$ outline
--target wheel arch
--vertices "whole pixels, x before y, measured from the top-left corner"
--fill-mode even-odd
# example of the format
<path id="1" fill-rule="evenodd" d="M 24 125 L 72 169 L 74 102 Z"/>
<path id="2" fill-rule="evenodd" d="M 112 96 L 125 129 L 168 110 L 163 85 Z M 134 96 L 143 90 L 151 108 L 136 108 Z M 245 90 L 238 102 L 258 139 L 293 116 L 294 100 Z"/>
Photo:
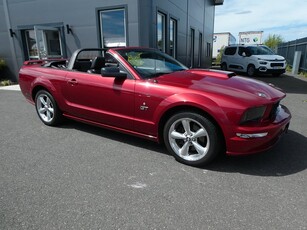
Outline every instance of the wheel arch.
<path id="1" fill-rule="evenodd" d="M 224 147 L 226 142 L 225 140 L 225 136 L 223 130 L 215 118 L 209 113 L 200 108 L 190 105 L 179 105 L 174 107 L 173 107 L 164 112 L 159 121 L 158 130 L 158 141 L 159 143 L 163 143 L 164 142 L 163 137 L 163 130 L 165 125 L 169 118 L 173 116 L 174 114 L 182 112 L 194 112 L 203 116 L 210 120 L 217 128 L 218 130 L 224 145 Z"/>
<path id="2" fill-rule="evenodd" d="M 248 63 L 246 67 L 246 72 L 248 76 L 255 76 L 253 75 L 255 74 L 257 70 L 256 69 L 256 65 L 253 63 Z M 251 75 L 249 73 L 249 68 L 252 67 L 254 68 L 254 73 Z"/>
<path id="3" fill-rule="evenodd" d="M 35 101 L 36 94 L 41 90 L 45 90 L 49 92 L 50 93 L 51 93 L 47 88 L 41 85 L 36 85 L 33 89 L 31 95 L 32 100 Z"/>
<path id="4" fill-rule="evenodd" d="M 63 112 L 65 108 L 65 104 L 63 104 L 63 103 L 56 91 L 53 87 L 50 88 L 48 87 L 44 84 L 36 84 L 33 88 L 31 92 L 31 98 L 33 103 L 35 103 L 35 98 L 37 93 L 41 90 L 45 90 L 52 95 L 58 106 L 61 111 Z"/>
<path id="5" fill-rule="evenodd" d="M 226 70 L 228 70 L 228 66 L 226 62 L 227 61 L 222 61 L 220 65 L 220 66 L 223 71 L 223 66 L 225 65 L 226 66 Z"/>
<path id="6" fill-rule="evenodd" d="M 252 67 L 256 68 L 256 65 L 253 63 L 249 63 L 247 64 L 247 68 L 250 66 L 254 66 Z"/>

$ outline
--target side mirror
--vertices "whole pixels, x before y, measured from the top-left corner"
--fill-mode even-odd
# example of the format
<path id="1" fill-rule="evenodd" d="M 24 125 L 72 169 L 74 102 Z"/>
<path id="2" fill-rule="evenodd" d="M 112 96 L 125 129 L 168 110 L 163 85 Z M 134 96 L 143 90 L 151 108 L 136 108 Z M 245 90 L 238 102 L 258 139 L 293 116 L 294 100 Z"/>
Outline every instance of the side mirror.
<path id="1" fill-rule="evenodd" d="M 242 56 L 245 57 L 247 56 L 245 52 L 242 52 Z"/>
<path id="2" fill-rule="evenodd" d="M 121 73 L 118 67 L 105 67 L 101 69 L 101 75 L 104 77 L 114 77 L 118 79 L 123 79 L 127 78 L 127 74 L 122 72 Z"/>

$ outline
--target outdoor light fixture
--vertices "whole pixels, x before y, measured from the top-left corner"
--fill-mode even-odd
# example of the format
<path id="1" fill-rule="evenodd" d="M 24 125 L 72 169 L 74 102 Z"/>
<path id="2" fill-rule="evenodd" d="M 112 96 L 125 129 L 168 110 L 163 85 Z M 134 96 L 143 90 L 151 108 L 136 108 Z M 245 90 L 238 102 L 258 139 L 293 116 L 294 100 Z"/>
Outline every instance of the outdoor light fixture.
<path id="1" fill-rule="evenodd" d="M 9 30 L 11 38 L 12 37 L 13 38 L 15 34 L 16 36 L 16 33 L 10 28 Z"/>
<path id="2" fill-rule="evenodd" d="M 70 26 L 68 25 L 70 24 L 66 24 L 67 35 L 68 34 L 73 33 L 73 32 Z"/>

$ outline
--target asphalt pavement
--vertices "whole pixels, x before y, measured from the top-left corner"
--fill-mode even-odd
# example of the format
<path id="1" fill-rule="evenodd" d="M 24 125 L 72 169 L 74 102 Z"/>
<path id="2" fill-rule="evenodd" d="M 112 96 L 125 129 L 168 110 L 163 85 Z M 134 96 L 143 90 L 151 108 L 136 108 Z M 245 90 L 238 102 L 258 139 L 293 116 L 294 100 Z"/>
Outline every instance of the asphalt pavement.
<path id="1" fill-rule="evenodd" d="M 293 116 L 289 131 L 272 149 L 264 153 L 245 157 L 221 157 L 208 166 L 201 168 L 190 167 L 177 162 L 169 155 L 164 147 L 149 141 L 72 121 L 66 121 L 62 126 L 55 128 L 43 125 L 36 114 L 34 107 L 25 100 L 20 91 L 0 90 L 0 229 L 158 229 L 279 229 L 307 229 L 307 114 L 307 80 L 283 75 L 278 78 L 263 76 L 255 78 L 275 84 L 287 92 L 287 97 L 282 101 L 291 111 Z"/>

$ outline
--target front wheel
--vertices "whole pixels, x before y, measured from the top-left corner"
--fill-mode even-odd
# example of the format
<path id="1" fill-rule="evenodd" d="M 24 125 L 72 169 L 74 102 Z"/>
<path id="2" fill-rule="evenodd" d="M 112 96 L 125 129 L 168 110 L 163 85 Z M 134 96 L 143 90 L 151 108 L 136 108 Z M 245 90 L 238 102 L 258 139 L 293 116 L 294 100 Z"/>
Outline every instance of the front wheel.
<path id="1" fill-rule="evenodd" d="M 253 77 L 255 74 L 256 70 L 254 65 L 249 65 L 247 68 L 247 74 L 249 77 Z"/>
<path id="2" fill-rule="evenodd" d="M 197 166 L 203 165 L 208 163 L 212 160 L 218 155 L 221 150 L 223 145 L 220 137 L 218 128 L 210 120 L 203 116 L 197 113 L 191 112 L 183 112 L 174 115 L 167 121 L 164 130 L 164 140 L 166 147 L 170 153 L 172 153 L 176 160 L 177 160 L 188 165 Z"/>
<path id="3" fill-rule="evenodd" d="M 42 122 L 47 125 L 51 126 L 55 126 L 59 124 L 62 119 L 62 115 L 53 97 L 48 91 L 44 90 L 41 90 L 36 94 L 35 99 L 35 105 L 37 113 Z"/>

